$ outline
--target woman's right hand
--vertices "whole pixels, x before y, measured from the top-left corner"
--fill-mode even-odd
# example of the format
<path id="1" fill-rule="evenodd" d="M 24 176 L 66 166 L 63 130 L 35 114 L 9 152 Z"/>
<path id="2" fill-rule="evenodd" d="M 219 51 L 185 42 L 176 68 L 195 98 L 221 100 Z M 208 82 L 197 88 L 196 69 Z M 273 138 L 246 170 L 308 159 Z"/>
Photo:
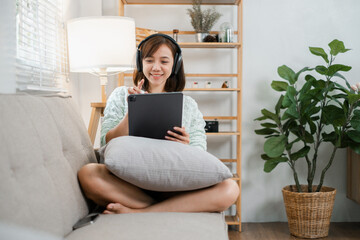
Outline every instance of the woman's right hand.
<path id="1" fill-rule="evenodd" d="M 137 86 L 133 87 L 129 87 L 128 90 L 128 94 L 137 94 L 148 93 L 143 91 L 144 90 L 141 90 L 145 80 L 143 79 L 140 81 L 139 81 Z"/>

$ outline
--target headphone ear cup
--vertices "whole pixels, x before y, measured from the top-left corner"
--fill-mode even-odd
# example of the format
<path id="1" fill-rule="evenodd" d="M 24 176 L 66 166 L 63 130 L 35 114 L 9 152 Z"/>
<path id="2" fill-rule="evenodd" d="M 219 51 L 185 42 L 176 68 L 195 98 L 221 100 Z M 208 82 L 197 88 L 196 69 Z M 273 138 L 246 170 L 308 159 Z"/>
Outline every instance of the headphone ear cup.
<path id="1" fill-rule="evenodd" d="M 142 67 L 141 56 L 141 52 L 138 48 L 136 56 L 136 64 L 137 70 L 138 72 L 142 72 Z"/>
<path id="2" fill-rule="evenodd" d="M 182 63 L 182 56 L 180 52 L 180 54 L 176 53 L 175 63 L 174 65 L 174 69 L 173 73 L 176 75 L 179 71 L 181 67 Z"/>

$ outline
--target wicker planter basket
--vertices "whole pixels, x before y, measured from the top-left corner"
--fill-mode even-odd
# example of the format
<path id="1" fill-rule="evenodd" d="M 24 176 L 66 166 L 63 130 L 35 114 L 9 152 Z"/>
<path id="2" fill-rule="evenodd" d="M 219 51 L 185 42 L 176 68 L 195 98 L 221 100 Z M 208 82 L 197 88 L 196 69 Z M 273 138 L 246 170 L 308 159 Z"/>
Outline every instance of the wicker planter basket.
<path id="1" fill-rule="evenodd" d="M 319 238 L 328 236 L 329 226 L 335 198 L 336 190 L 333 188 L 323 186 L 320 192 L 307 193 L 307 185 L 301 185 L 303 193 L 298 193 L 295 186 L 285 186 L 282 190 L 287 216 L 290 233 L 295 236 L 303 238 Z M 314 191 L 317 186 L 313 186 Z"/>

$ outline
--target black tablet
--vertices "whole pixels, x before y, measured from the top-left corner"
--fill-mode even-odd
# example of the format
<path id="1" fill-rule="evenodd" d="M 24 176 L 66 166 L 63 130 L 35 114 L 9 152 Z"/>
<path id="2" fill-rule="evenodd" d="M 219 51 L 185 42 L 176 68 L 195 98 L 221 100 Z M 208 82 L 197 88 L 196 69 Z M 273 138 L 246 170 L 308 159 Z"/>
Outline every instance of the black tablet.
<path id="1" fill-rule="evenodd" d="M 174 92 L 172 93 L 160 93 L 138 94 L 132 94 L 128 96 L 128 101 L 129 135 L 143 137 L 159 139 L 165 139 L 168 130 L 174 131 L 172 127 L 182 127 L 183 94 L 179 92 Z"/>

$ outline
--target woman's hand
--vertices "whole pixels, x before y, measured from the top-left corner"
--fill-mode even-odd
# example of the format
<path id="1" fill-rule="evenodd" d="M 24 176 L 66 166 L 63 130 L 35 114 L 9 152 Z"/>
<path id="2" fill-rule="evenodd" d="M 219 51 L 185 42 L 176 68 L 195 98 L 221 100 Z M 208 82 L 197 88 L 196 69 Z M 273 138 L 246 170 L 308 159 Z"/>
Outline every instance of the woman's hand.
<path id="1" fill-rule="evenodd" d="M 144 79 L 140 80 L 142 81 L 139 81 L 137 86 L 133 87 L 129 87 L 128 90 L 128 94 L 137 94 L 148 93 L 143 91 L 144 90 L 141 90 L 144 83 Z"/>
<path id="2" fill-rule="evenodd" d="M 185 127 L 174 127 L 174 130 L 178 132 L 178 133 L 168 130 L 170 131 L 166 132 L 171 136 L 165 136 L 166 139 L 177 142 L 185 144 L 189 144 L 190 142 L 189 134 L 186 132 Z"/>

